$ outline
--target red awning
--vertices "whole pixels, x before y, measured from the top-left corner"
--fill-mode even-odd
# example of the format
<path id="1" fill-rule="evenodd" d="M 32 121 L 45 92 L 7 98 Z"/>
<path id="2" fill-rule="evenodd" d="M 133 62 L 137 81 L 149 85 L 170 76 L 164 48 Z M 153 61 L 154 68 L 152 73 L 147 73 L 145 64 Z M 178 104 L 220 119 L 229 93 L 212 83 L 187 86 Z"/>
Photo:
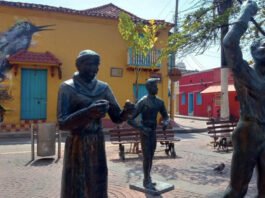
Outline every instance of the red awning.
<path id="1" fill-rule="evenodd" d="M 22 50 L 14 54 L 9 57 L 8 58 L 9 63 L 14 66 L 14 75 L 16 75 L 18 71 L 17 68 L 22 65 L 23 66 L 26 64 L 32 65 L 36 65 L 48 67 L 51 67 L 50 72 L 51 70 L 51 76 L 54 76 L 54 69 L 57 68 L 58 70 L 58 76 L 61 80 L 62 75 L 61 66 L 62 64 L 60 60 L 55 57 L 51 52 L 32 52 L 24 50 Z"/>
<path id="2" fill-rule="evenodd" d="M 219 85 L 213 85 L 208 87 L 202 91 L 200 92 L 203 93 L 220 93 L 221 91 L 221 86 Z M 232 84 L 230 85 L 228 85 L 228 92 L 231 92 L 236 91 L 234 85 Z"/>
<path id="3" fill-rule="evenodd" d="M 42 52 L 44 53 L 38 52 L 32 52 L 24 50 L 22 50 L 7 58 L 10 64 L 25 63 L 35 63 L 48 65 L 59 66 L 62 64 L 51 52 Z"/>

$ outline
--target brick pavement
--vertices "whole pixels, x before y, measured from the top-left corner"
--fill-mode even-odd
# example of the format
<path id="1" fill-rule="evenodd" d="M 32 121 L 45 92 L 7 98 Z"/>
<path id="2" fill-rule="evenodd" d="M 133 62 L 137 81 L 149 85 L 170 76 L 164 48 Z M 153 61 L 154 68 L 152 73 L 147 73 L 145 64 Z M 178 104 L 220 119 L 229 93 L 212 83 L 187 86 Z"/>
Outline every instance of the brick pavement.
<path id="1" fill-rule="evenodd" d="M 163 148 L 159 145 L 154 159 L 152 173 L 153 178 L 162 181 L 170 183 L 175 185 L 175 190 L 165 193 L 160 196 L 149 196 L 139 192 L 129 189 L 129 183 L 136 181 L 142 181 L 142 163 L 141 156 L 133 154 L 127 154 L 127 158 L 125 162 L 118 160 L 118 145 L 112 145 L 107 141 L 106 148 L 108 158 L 109 178 L 109 198 L 134 198 L 155 197 L 174 198 L 172 197 L 187 198 L 220 197 L 220 192 L 223 192 L 229 181 L 229 177 L 231 153 L 223 153 L 213 152 L 213 148 L 208 144 L 210 140 L 207 134 L 190 134 L 177 134 L 181 141 L 176 143 L 176 148 L 177 158 L 173 159 L 166 157 L 164 153 Z M 38 158 L 32 163 L 28 163 L 31 157 L 30 150 L 30 143 L 24 144 L 0 144 L 0 198 L 58 198 L 60 193 L 60 184 L 62 165 L 62 158 L 58 162 L 54 158 Z M 226 167 L 223 174 L 217 174 L 213 172 L 213 167 L 222 162 L 226 163 Z M 254 179 L 251 183 L 248 198 L 254 197 L 255 193 Z"/>
<path id="2" fill-rule="evenodd" d="M 3 198 L 44 198 L 55 198 L 59 197 L 61 172 L 62 168 L 62 160 L 57 161 L 53 158 L 38 158 L 33 163 L 29 163 L 30 157 L 30 153 L 25 150 L 26 145 L 20 147 L 24 150 L 19 149 L 16 153 L 15 151 L 9 152 L 0 152 L 1 159 L 0 164 L 1 173 L 0 171 L 0 197 Z M 146 197 L 145 194 L 131 190 L 128 187 L 130 182 L 142 180 L 142 176 L 141 161 L 139 157 L 132 155 L 125 163 L 117 159 L 116 147 L 107 144 L 107 148 L 110 154 L 110 159 L 108 163 L 109 169 L 109 197 L 112 198 L 116 197 L 119 198 L 125 197 L 132 198 L 139 198 Z M 170 198 L 171 197 L 187 197 L 202 197 L 201 195 L 181 190 L 177 188 L 175 190 L 162 195 Z M 164 172 L 158 169 L 153 172 Z M 165 171 L 164 174 L 168 174 Z"/>

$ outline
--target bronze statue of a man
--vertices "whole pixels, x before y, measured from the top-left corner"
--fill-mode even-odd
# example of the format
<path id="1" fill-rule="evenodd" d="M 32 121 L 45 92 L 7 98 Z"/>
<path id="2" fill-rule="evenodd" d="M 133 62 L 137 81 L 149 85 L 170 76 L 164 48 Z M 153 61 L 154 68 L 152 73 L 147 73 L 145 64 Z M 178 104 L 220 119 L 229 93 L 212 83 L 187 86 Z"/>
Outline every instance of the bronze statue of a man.
<path id="1" fill-rule="evenodd" d="M 250 182 L 255 166 L 256 166 L 258 177 L 257 185 L 258 189 L 258 197 L 265 197 L 265 39 L 264 37 L 253 42 L 250 49 L 254 62 L 254 68 L 250 67 L 247 61 L 243 60 L 242 53 L 239 45 L 241 36 L 247 31 L 248 23 L 257 12 L 257 4 L 253 1 L 246 1 L 241 10 L 240 16 L 237 21 L 228 32 L 223 41 L 224 49 L 228 64 L 232 71 L 234 76 L 235 86 L 240 104 L 240 119 L 236 128 L 232 136 L 234 150 L 232 158 L 230 183 L 225 193 L 224 197 L 229 198 L 239 198 L 244 197 L 247 192 L 249 182 Z"/>
<path id="2" fill-rule="evenodd" d="M 126 120 L 129 114 L 133 112 L 134 105 L 127 102 L 123 111 L 119 106 L 113 94 L 111 89 L 107 83 L 97 80 L 96 75 L 99 69 L 100 62 L 100 58 L 99 54 L 91 50 L 85 50 L 80 52 L 76 60 L 76 66 L 78 71 L 74 74 L 73 78 L 62 83 L 59 90 L 58 99 L 58 106 L 57 117 L 60 130 L 66 130 L 70 131 L 70 135 L 66 138 L 62 177 L 61 198 L 107 198 L 107 164 L 106 160 L 104 136 L 102 129 L 101 119 L 108 113 L 112 121 L 116 123 L 120 123 Z"/>
<path id="3" fill-rule="evenodd" d="M 157 83 L 158 79 L 154 78 L 149 78 L 146 83 L 146 87 L 148 94 L 140 99 L 136 104 L 136 108 L 135 113 L 132 118 L 127 121 L 132 126 L 136 128 L 140 131 L 142 153 L 143 153 L 143 169 L 144 175 L 143 186 L 148 189 L 155 190 L 155 183 L 153 183 L 150 174 L 152 166 L 152 162 L 154 154 L 156 147 L 156 138 L 157 116 L 159 112 L 163 119 L 163 129 L 165 130 L 170 121 L 163 101 L 156 96 L 158 90 Z M 141 119 L 140 124 L 134 119 L 140 114 Z"/>

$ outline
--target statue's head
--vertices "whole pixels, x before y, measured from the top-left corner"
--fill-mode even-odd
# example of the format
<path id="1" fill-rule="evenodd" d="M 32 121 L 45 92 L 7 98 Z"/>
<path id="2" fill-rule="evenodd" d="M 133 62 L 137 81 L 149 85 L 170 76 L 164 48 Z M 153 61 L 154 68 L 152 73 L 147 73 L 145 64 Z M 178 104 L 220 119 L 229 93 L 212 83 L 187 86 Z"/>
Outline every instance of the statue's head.
<path id="1" fill-rule="evenodd" d="M 145 85 L 147 90 L 150 95 L 156 95 L 158 92 L 157 82 L 159 81 L 159 78 L 149 78 L 146 82 L 146 84 Z"/>
<path id="2" fill-rule="evenodd" d="M 255 39 L 251 45 L 250 50 L 251 50 L 251 54 L 255 63 L 255 69 L 261 70 L 260 65 L 263 68 L 261 72 L 265 74 L 265 56 L 265 37 L 263 37 L 261 38 Z"/>
<path id="3" fill-rule="evenodd" d="M 94 79 L 97 73 L 98 73 L 100 61 L 100 56 L 97 52 L 90 50 L 82 50 L 78 55 L 76 59 L 76 66 L 82 79 L 88 82 L 89 82 Z"/>

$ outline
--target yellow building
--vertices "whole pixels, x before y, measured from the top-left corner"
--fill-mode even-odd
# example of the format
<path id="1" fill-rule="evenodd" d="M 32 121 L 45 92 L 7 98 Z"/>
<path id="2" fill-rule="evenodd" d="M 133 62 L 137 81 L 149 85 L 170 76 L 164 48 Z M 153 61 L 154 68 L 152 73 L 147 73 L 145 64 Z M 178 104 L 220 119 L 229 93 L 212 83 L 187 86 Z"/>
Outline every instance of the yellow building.
<path id="1" fill-rule="evenodd" d="M 123 105 L 127 99 L 134 100 L 135 67 L 142 67 L 139 82 L 139 97 L 145 93 L 144 86 L 145 80 L 151 76 L 159 76 L 161 79 L 158 96 L 164 100 L 167 107 L 168 95 L 168 71 L 167 60 L 163 60 L 161 64 L 156 66 L 154 70 L 151 67 L 152 62 L 158 55 L 162 44 L 159 42 L 155 49 L 148 57 L 136 56 L 132 50 L 128 48 L 128 44 L 122 39 L 118 30 L 118 19 L 119 13 L 123 10 L 112 4 L 110 4 L 82 11 L 36 4 L 20 3 L 1 1 L 0 6 L 0 47 L 0 79 L 4 74 L 6 79 L 0 83 L 0 93 L 7 93 L 13 99 L 5 100 L 0 96 L 0 103 L 6 110 L 4 122 L 1 125 L 1 131 L 27 130 L 31 122 L 56 122 L 57 94 L 59 86 L 61 82 L 70 78 L 76 70 L 75 65 L 75 60 L 78 53 L 84 49 L 91 49 L 97 52 L 101 55 L 101 65 L 97 78 L 108 83 L 111 87 L 120 105 Z M 159 41 L 166 41 L 172 24 L 157 19 L 156 24 L 165 24 L 165 28 L 159 32 Z M 131 16 L 134 21 L 146 23 L 147 21 L 127 12 Z"/>

